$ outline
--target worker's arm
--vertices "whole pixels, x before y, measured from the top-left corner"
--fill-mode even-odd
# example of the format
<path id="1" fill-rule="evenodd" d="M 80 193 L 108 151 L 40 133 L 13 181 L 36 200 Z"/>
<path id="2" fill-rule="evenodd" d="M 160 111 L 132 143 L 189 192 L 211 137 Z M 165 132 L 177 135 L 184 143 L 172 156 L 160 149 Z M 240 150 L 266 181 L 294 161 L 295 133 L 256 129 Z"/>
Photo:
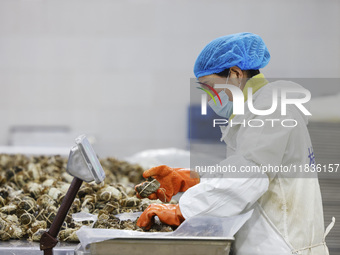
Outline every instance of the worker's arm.
<path id="1" fill-rule="evenodd" d="M 269 183 L 269 178 L 266 176 L 256 174 L 252 174 L 245 178 L 223 178 L 223 175 L 219 178 L 201 178 L 201 183 L 187 190 L 181 197 L 179 201 L 180 210 L 184 218 L 188 218 L 197 215 L 205 215 L 223 217 L 231 216 L 239 214 L 248 209 L 267 191 Z M 221 162 L 221 165 L 232 163 L 234 166 L 236 161 L 240 165 L 256 166 L 256 165 L 240 156 L 230 156 L 227 160 Z"/>
<path id="2" fill-rule="evenodd" d="M 161 222 L 173 226 L 178 226 L 187 218 L 197 215 L 206 215 L 223 217 L 235 215 L 240 213 L 252 205 L 268 188 L 269 181 L 267 176 L 258 179 L 258 173 L 246 178 L 202 178 L 200 183 L 188 189 L 182 196 L 178 204 L 151 204 L 143 213 L 137 221 L 137 226 L 149 229 L 154 222 L 154 216 L 158 216 Z M 226 161 L 234 161 L 234 166 L 236 161 L 240 164 L 244 164 L 251 165 L 252 163 L 241 157 L 233 156 Z"/>
<path id="3" fill-rule="evenodd" d="M 229 178 L 222 178 L 231 176 L 229 175 L 222 176 L 218 178 L 201 178 L 201 182 L 197 185 L 187 190 L 182 196 L 179 201 L 180 210 L 185 219 L 197 215 L 207 215 L 225 217 L 240 214 L 248 209 L 268 190 L 269 182 L 275 177 L 275 173 L 246 173 L 242 177 L 233 175 Z M 265 124 L 259 128 L 246 127 L 240 128 L 237 134 L 235 148 L 235 154 L 222 161 L 219 165 L 234 166 L 237 170 L 248 166 L 249 169 L 263 165 L 280 166 L 287 148 L 287 143 L 293 129 L 280 126 L 281 120 L 285 118 L 292 118 L 289 112 L 285 117 L 276 112 L 269 116 L 256 116 L 257 119 L 262 119 Z M 273 127 L 271 122 L 266 121 L 267 118 L 279 120 L 275 122 L 276 127 Z M 226 141 L 231 143 L 232 139 Z"/>
<path id="4" fill-rule="evenodd" d="M 160 210 L 153 205 L 150 205 L 154 214 L 166 214 L 171 220 L 164 219 L 164 223 L 172 223 L 174 219 L 182 219 L 189 218 L 196 215 L 206 215 L 223 217 L 237 215 L 249 209 L 268 189 L 270 180 L 275 177 L 275 174 L 263 174 L 256 172 L 252 172 L 242 176 L 243 178 L 234 175 L 232 179 L 222 175 L 217 178 L 209 178 L 205 177 L 200 179 L 200 183 L 189 188 L 181 197 L 179 203 L 179 210 Z M 257 167 L 268 164 L 275 166 L 282 164 L 282 160 L 286 151 L 287 143 L 292 129 L 288 128 L 274 128 L 267 122 L 262 128 L 241 128 L 237 134 L 237 148 L 235 154 L 220 163 L 220 165 L 230 165 L 240 169 L 245 166 L 252 167 Z M 137 223 L 139 226 L 147 226 L 153 217 L 146 217 L 147 213 L 143 213 Z M 281 116 L 276 114 L 266 117 L 280 120 Z M 267 116 L 259 116 L 258 119 L 263 119 Z"/>

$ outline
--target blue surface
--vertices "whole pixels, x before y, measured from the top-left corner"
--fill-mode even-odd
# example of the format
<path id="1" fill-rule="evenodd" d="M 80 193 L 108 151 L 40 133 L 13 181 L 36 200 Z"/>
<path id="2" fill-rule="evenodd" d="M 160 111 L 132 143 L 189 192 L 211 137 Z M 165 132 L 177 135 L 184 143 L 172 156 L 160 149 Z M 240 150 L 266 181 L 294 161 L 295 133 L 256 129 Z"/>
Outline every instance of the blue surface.
<path id="1" fill-rule="evenodd" d="M 200 104 L 196 105 L 190 105 L 188 109 L 188 141 L 195 140 L 199 140 L 209 142 L 220 142 L 221 134 L 220 128 L 218 126 L 214 128 L 213 125 L 213 119 L 221 119 L 221 117 L 214 113 L 214 112 L 208 105 L 207 110 L 207 115 L 201 115 L 201 105 Z"/>

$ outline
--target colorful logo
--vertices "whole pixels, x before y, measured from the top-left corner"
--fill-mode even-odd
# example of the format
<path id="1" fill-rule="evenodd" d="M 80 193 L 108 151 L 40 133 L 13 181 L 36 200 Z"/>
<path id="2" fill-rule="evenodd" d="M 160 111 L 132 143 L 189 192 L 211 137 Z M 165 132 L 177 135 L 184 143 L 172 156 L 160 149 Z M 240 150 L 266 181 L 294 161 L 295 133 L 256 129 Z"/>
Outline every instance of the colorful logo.
<path id="1" fill-rule="evenodd" d="M 212 91 L 213 91 L 215 95 L 216 95 L 220 102 L 220 103 L 222 107 L 222 102 L 220 98 L 220 97 L 215 89 L 211 86 L 207 84 L 199 82 L 196 82 L 199 84 L 203 86 L 209 87 L 208 88 Z M 211 93 L 211 92 L 206 89 L 199 87 L 197 87 L 197 88 L 202 90 L 208 94 L 212 99 L 214 102 L 216 106 L 217 104 L 217 103 L 214 97 Z"/>
<path id="2" fill-rule="evenodd" d="M 313 115 L 302 105 L 308 102 L 311 98 L 311 92 L 303 88 L 294 88 L 286 87 L 282 88 L 272 87 L 272 106 L 268 109 L 265 110 L 261 109 L 255 109 L 253 103 L 253 88 L 249 86 L 247 93 L 249 99 L 245 100 L 243 92 L 239 87 L 233 85 L 227 84 L 215 84 L 214 88 L 223 89 L 228 89 L 233 96 L 233 115 L 244 115 L 245 101 L 248 105 L 248 110 L 252 113 L 256 115 L 262 116 L 269 115 L 274 113 L 278 107 L 281 107 L 281 115 L 286 117 L 287 113 L 287 105 L 295 105 L 304 115 L 309 116 Z M 206 94 L 202 95 L 201 104 L 201 114 L 206 116 L 207 100 Z M 200 84 L 210 89 L 218 98 L 222 106 L 221 100 L 217 92 L 212 87 L 207 84 L 198 82 Z M 288 98 L 288 93 L 303 94 L 304 96 L 303 98 L 301 95 L 297 98 Z M 212 94 L 206 89 L 199 87 L 196 88 L 203 90 L 214 100 L 215 105 L 217 104 Z"/>

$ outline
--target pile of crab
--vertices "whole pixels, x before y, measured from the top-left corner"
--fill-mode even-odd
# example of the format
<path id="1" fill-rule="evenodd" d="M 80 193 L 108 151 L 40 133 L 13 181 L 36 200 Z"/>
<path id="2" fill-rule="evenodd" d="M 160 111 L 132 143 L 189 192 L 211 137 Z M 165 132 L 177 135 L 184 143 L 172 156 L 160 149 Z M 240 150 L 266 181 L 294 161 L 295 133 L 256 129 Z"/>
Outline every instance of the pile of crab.
<path id="1" fill-rule="evenodd" d="M 19 239 L 27 239 L 39 242 L 41 236 L 50 226 L 69 187 L 73 177 L 66 173 L 67 159 L 59 156 L 35 156 L 29 157 L 22 155 L 12 155 L 0 154 L 0 240 Z M 89 221 L 75 222 L 72 218 L 72 214 L 79 212 L 85 212 L 98 215 L 98 219 L 94 226 L 96 228 L 105 228 L 126 229 L 144 231 L 136 225 L 136 221 L 126 220 L 120 220 L 115 215 L 126 212 L 137 212 L 144 211 L 151 201 L 147 199 L 139 199 L 135 197 L 134 186 L 143 181 L 142 174 L 144 170 L 139 165 L 135 165 L 112 158 L 100 159 L 106 175 L 105 182 L 98 185 L 94 183 L 83 183 L 69 211 L 58 237 L 62 241 L 78 242 L 76 232 L 82 225 L 91 225 Z M 150 231 L 172 231 L 171 227 L 157 223 Z"/>

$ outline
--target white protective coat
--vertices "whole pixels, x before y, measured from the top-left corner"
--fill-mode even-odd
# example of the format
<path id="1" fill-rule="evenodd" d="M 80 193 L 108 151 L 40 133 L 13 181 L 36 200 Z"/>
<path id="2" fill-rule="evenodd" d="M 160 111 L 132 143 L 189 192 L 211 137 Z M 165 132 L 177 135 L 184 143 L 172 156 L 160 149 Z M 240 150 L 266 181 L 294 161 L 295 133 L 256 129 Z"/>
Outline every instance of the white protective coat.
<path id="1" fill-rule="evenodd" d="M 254 213 L 250 219 L 235 236 L 235 249 L 237 255 L 302 254 L 315 254 L 320 255 L 329 254 L 325 243 L 322 199 L 317 174 L 313 173 L 307 178 L 286 178 L 285 173 L 267 173 L 263 175 L 257 173 L 249 174 L 243 178 L 201 178 L 201 182 L 184 193 L 179 201 L 180 209 L 185 219 L 197 215 L 206 215 L 223 217 L 236 215 L 254 208 Z M 264 120 L 264 126 L 256 128 L 241 124 L 221 128 L 223 134 L 221 139 L 227 144 L 227 158 L 219 165 L 250 166 L 258 166 L 262 165 L 283 166 L 313 164 L 311 155 L 312 145 L 307 128 L 308 118 L 296 107 L 290 104 L 287 108 L 287 116 L 281 116 L 280 108 L 269 116 L 260 116 L 252 114 L 245 103 L 245 116 L 238 115 L 233 118 L 233 123 L 242 123 L 243 120 L 258 119 Z M 252 99 L 255 109 L 269 109 L 272 104 L 272 88 L 303 87 L 292 82 L 282 81 L 278 81 L 267 84 L 254 94 Z M 264 119 L 294 119 L 299 123 L 295 128 L 282 127 L 278 120 L 272 128 L 272 124 Z"/>

